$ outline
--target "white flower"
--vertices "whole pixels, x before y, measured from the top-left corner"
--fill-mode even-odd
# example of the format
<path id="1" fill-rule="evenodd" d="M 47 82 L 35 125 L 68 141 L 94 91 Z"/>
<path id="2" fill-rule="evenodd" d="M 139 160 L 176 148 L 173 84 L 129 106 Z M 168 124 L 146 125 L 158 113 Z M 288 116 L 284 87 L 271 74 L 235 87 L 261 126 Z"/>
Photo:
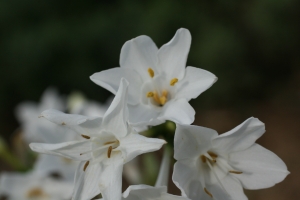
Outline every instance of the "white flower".
<path id="1" fill-rule="evenodd" d="M 167 187 L 165 186 L 158 187 L 154 187 L 146 185 L 130 185 L 123 194 L 122 200 L 189 200 L 188 198 L 180 196 L 178 196 L 167 193 Z M 100 200 L 106 200 L 105 198 L 103 199 L 97 199 Z"/>
<path id="2" fill-rule="evenodd" d="M 90 118 L 80 115 L 65 114 L 61 112 L 53 110 L 44 111 L 41 115 L 53 122 L 70 128 L 78 132 L 85 140 L 68 142 L 57 144 L 45 144 L 33 143 L 29 145 L 34 151 L 63 156 L 68 158 L 82 161 L 79 171 L 75 177 L 76 182 L 74 199 L 87 200 L 92 198 L 96 195 L 101 192 L 103 197 L 108 200 L 120 200 L 121 196 L 122 174 L 123 164 L 131 160 L 140 154 L 157 150 L 166 142 L 164 140 L 147 138 L 136 133 L 127 123 L 127 113 L 126 104 L 128 82 L 122 78 L 119 89 L 111 105 L 105 113 L 103 118 L 98 117 Z"/>
<path id="3" fill-rule="evenodd" d="M 78 166 L 79 162 L 65 158 L 52 155 L 40 154 L 35 162 L 33 169 L 35 172 L 41 176 L 47 177 L 48 176 L 60 179 L 61 180 L 67 181 L 72 183 L 74 179 L 75 172 Z"/>
<path id="4" fill-rule="evenodd" d="M 158 49 L 152 40 L 147 36 L 140 36 L 131 40 L 126 42 L 122 48 L 120 58 L 120 67 L 115 68 L 96 73 L 90 77 L 92 81 L 115 94 L 117 90 L 120 80 L 123 77 L 129 81 L 129 96 L 128 98 L 130 119 L 129 121 L 137 126 L 153 125 L 157 125 L 164 122 L 165 120 L 169 120 L 186 124 L 191 124 L 194 120 L 195 110 L 189 105 L 188 101 L 199 96 L 203 92 L 211 86 L 217 79 L 215 75 L 205 70 L 193 67 L 186 67 L 186 62 L 191 42 L 191 36 L 188 30 L 183 28 L 178 30 L 172 40 Z"/>
<path id="5" fill-rule="evenodd" d="M 25 174 L 17 173 L 2 173 L 0 179 L 0 199 L 17 200 L 56 200 L 71 199 L 73 186 L 71 183 L 44 177 L 40 177 L 37 173 L 30 172 Z"/>
<path id="6" fill-rule="evenodd" d="M 173 180 L 175 184 L 179 187 L 183 195 L 188 197 L 193 200 L 199 199 L 204 200 L 214 199 L 219 200 L 246 200 L 247 198 L 243 192 L 243 188 L 248 189 L 258 189 L 270 187 L 277 183 L 282 181 L 289 173 L 285 164 L 280 158 L 270 151 L 255 143 L 255 142 L 265 131 L 265 127 L 263 123 L 255 118 L 250 118 L 230 131 L 220 135 L 214 130 L 197 126 L 177 124 L 175 136 L 175 159 L 178 160 L 174 167 Z"/>
<path id="7" fill-rule="evenodd" d="M 46 119 L 39 118 L 41 112 L 47 109 L 52 109 L 63 110 L 65 107 L 62 98 L 58 95 L 56 90 L 52 88 L 48 88 L 42 95 L 40 103 L 30 102 L 24 102 L 17 106 L 16 110 L 16 114 L 17 118 L 21 124 L 22 131 L 23 137 L 27 143 L 34 142 L 48 142 L 50 143 L 64 140 L 65 141 L 73 137 L 74 134 L 70 133 L 67 134 L 65 129 L 58 126 L 45 120 Z"/>

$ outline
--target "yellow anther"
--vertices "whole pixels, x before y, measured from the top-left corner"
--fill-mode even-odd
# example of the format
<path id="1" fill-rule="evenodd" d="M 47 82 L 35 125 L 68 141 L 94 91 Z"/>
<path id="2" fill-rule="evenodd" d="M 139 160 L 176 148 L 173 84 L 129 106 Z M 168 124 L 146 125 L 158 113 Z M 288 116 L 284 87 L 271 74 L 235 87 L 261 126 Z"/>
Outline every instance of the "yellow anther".
<path id="1" fill-rule="evenodd" d="M 105 142 L 104 145 L 113 144 L 117 142 L 118 141 L 107 141 L 109 142 Z"/>
<path id="2" fill-rule="evenodd" d="M 228 171 L 231 173 L 236 174 L 242 174 L 243 172 L 231 170 L 232 171 Z"/>
<path id="3" fill-rule="evenodd" d="M 148 72 L 150 77 L 153 78 L 155 74 L 152 68 L 148 68 Z"/>
<path id="4" fill-rule="evenodd" d="M 90 137 L 86 135 L 81 134 L 82 137 L 86 139 L 90 139 Z"/>
<path id="5" fill-rule="evenodd" d="M 111 156 L 112 149 L 113 149 L 111 145 L 108 149 L 107 153 L 107 157 L 110 158 Z"/>
<path id="6" fill-rule="evenodd" d="M 173 86 L 178 82 L 178 79 L 177 78 L 173 78 L 170 82 L 170 85 Z"/>
<path id="7" fill-rule="evenodd" d="M 163 105 L 166 103 L 167 99 L 165 96 L 161 96 L 160 99 L 160 104 Z"/>
<path id="8" fill-rule="evenodd" d="M 83 171 L 85 171 L 89 164 L 89 161 L 87 161 L 84 166 Z"/>
<path id="9" fill-rule="evenodd" d="M 212 199 L 213 197 L 213 196 L 205 187 L 204 190 Z"/>
<path id="10" fill-rule="evenodd" d="M 206 161 L 206 157 L 203 155 L 200 156 L 200 157 L 203 163 L 207 162 Z"/>
<path id="11" fill-rule="evenodd" d="M 154 93 L 152 92 L 148 92 L 147 95 L 147 97 L 153 97 L 154 95 Z"/>

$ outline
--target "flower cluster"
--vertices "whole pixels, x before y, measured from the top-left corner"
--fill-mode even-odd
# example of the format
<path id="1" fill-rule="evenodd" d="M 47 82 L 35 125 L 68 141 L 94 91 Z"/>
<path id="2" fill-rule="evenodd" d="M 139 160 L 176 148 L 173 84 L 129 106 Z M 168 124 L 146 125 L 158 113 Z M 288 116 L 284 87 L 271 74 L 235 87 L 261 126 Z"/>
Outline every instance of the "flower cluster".
<path id="1" fill-rule="evenodd" d="M 284 179 L 289 173 L 283 161 L 273 153 L 254 142 L 265 132 L 265 125 L 256 118 L 250 118 L 230 131 L 220 135 L 212 129 L 193 125 L 195 111 L 189 103 L 190 100 L 196 98 L 215 83 L 217 79 L 215 75 L 205 70 L 190 66 L 186 67 L 186 62 L 191 43 L 191 36 L 189 30 L 180 28 L 170 42 L 158 49 L 154 42 L 148 36 L 140 36 L 125 43 L 122 48 L 120 58 L 120 67 L 114 68 L 96 73 L 90 77 L 93 82 L 113 93 L 115 97 L 103 115 L 95 116 L 85 116 L 80 113 L 67 114 L 52 108 L 42 112 L 40 117 L 46 119 L 63 128 L 67 128 L 77 133 L 77 137 L 59 142 L 33 143 L 29 144 L 32 150 L 41 153 L 59 156 L 79 162 L 74 180 L 73 200 L 89 200 L 101 193 L 103 200 L 135 200 L 139 199 L 154 200 L 194 200 L 199 199 L 208 200 L 212 199 L 221 200 L 243 200 L 247 199 L 242 189 L 257 189 L 270 187 Z M 181 191 L 181 196 L 177 196 L 167 193 L 167 183 L 171 151 L 167 148 L 155 186 L 141 185 L 131 185 L 122 195 L 122 174 L 124 165 L 138 156 L 142 154 L 159 150 L 164 145 L 174 148 L 174 157 L 177 161 L 174 166 L 174 171 L 172 177 L 173 182 Z M 156 138 L 147 137 L 140 133 L 168 121 L 176 122 L 176 130 L 172 138 L 174 145 L 166 143 L 165 139 L 158 139 L 164 135 L 155 134 Z"/>

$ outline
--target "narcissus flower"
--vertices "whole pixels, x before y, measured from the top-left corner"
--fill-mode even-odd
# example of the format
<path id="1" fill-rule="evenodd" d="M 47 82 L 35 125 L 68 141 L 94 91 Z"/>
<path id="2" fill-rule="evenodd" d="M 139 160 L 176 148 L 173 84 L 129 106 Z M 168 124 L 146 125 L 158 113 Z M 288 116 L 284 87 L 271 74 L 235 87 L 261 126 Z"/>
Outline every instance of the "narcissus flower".
<path id="1" fill-rule="evenodd" d="M 80 115 L 70 114 L 65 114 L 59 111 L 49 110 L 43 112 L 42 116 L 55 123 L 71 128 L 80 134 L 85 140 L 74 141 L 57 144 L 48 144 L 34 143 L 30 144 L 31 149 L 38 152 L 63 156 L 67 158 L 82 161 L 78 170 L 86 172 L 84 173 L 77 173 L 74 180 L 78 180 L 75 185 L 75 199 L 82 200 L 89 200 L 101 192 L 103 197 L 108 200 L 121 200 L 121 195 L 122 175 L 123 165 L 137 156 L 144 153 L 158 150 L 165 142 L 164 140 L 147 138 L 136 133 L 127 122 L 127 110 L 126 105 L 128 82 L 122 78 L 119 89 L 112 103 L 102 118 L 98 117 L 91 118 Z M 80 194 L 76 191 L 81 191 Z"/>
<path id="2" fill-rule="evenodd" d="M 255 143 L 255 142 L 265 131 L 265 127 L 263 123 L 255 118 L 250 118 L 230 131 L 220 135 L 214 130 L 197 126 L 177 124 L 175 136 L 175 158 L 177 162 L 174 167 L 173 180 L 175 184 L 179 187 L 183 195 L 193 200 L 199 199 L 204 200 L 216 199 L 217 200 L 246 200 L 247 198 L 243 192 L 243 188 L 248 189 L 258 189 L 270 187 L 277 183 L 281 182 L 289 173 L 285 164 L 280 158 L 270 151 Z"/>
<path id="3" fill-rule="evenodd" d="M 195 111 L 188 102 L 192 99 L 197 97 L 214 83 L 217 79 L 215 75 L 205 70 L 193 67 L 186 67 L 186 62 L 190 47 L 191 41 L 191 36 L 188 30 L 183 28 L 178 30 L 172 40 L 158 49 L 154 42 L 147 36 L 140 36 L 131 40 L 126 42 L 121 49 L 120 62 L 120 67 L 115 68 L 96 73 L 90 77 L 92 81 L 115 94 L 117 91 L 119 83 L 122 77 L 126 78 L 129 82 L 129 94 L 128 101 L 130 110 L 130 122 L 137 126 L 152 125 L 157 125 L 164 122 L 165 120 L 169 120 L 185 124 L 191 124 L 194 120 Z"/>
<path id="4" fill-rule="evenodd" d="M 0 177 L 0 199 L 15 200 L 55 200 L 70 199 L 72 195 L 73 184 L 69 182 L 61 181 L 63 180 L 57 180 L 47 177 L 42 177 L 37 174 L 33 171 L 25 174 L 13 172 L 9 173 L 2 173 Z"/>

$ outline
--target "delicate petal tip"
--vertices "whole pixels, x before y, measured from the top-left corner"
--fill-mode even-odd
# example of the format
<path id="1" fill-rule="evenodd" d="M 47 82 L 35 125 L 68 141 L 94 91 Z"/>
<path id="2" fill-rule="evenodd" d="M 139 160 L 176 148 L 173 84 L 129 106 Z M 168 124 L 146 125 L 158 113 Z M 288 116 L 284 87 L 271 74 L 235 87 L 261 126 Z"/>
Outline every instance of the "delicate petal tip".
<path id="1" fill-rule="evenodd" d="M 104 129 L 111 132 L 118 138 L 124 137 L 127 134 L 128 130 L 127 131 L 128 126 L 127 123 L 128 119 L 127 102 L 127 98 L 128 86 L 129 84 L 127 80 L 123 78 L 121 78 L 120 85 L 115 97 L 107 110 L 104 115 L 102 125 Z"/>
<path id="2" fill-rule="evenodd" d="M 61 125 L 65 125 L 72 126 L 80 124 L 86 121 L 88 118 L 85 116 L 73 114 L 66 114 L 60 111 L 52 109 L 48 109 L 50 110 L 46 110 L 41 113 L 41 117 L 45 118 L 50 121 L 56 124 Z"/>
<path id="3" fill-rule="evenodd" d="M 158 51 L 158 53 L 159 65 L 162 70 L 168 74 L 168 78 L 172 79 L 173 78 L 177 78 L 180 80 L 182 79 L 185 73 L 186 62 L 190 48 L 191 42 L 191 35 L 189 31 L 186 29 L 182 28 L 177 30 L 173 38 L 167 43 L 162 46 Z"/>

